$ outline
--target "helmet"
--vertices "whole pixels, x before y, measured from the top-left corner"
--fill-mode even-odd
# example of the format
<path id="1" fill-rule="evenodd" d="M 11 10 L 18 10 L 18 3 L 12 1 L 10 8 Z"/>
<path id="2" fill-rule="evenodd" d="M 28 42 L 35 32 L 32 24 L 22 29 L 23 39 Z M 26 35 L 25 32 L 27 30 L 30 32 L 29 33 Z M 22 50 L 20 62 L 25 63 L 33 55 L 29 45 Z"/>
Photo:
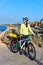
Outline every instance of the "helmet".
<path id="1" fill-rule="evenodd" d="M 22 19 L 28 21 L 28 18 L 26 17 Z"/>

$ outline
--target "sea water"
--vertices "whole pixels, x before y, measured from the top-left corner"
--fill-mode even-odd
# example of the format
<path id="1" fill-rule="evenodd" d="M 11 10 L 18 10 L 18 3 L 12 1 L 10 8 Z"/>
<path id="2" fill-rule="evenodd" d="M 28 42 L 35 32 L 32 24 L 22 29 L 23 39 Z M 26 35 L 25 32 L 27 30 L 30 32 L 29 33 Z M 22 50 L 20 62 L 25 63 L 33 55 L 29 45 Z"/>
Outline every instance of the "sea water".
<path id="1" fill-rule="evenodd" d="M 7 26 L 1 26 L 0 24 L 0 33 L 6 30 L 7 28 Z"/>

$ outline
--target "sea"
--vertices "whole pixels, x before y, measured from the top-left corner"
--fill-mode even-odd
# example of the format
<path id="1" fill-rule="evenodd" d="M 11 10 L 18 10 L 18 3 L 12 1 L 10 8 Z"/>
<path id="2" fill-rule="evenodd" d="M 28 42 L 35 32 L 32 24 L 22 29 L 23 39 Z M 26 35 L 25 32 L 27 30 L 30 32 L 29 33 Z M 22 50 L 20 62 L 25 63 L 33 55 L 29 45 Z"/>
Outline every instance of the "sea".
<path id="1" fill-rule="evenodd" d="M 7 28 L 7 26 L 4 26 L 0 25 L 0 33 L 6 30 Z"/>

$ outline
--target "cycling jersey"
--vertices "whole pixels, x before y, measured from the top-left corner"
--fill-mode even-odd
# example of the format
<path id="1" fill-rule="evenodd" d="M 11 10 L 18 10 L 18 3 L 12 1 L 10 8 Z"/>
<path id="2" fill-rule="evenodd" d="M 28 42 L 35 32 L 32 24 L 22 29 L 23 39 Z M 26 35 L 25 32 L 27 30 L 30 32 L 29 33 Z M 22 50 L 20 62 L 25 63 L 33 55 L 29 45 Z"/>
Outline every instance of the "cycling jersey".
<path id="1" fill-rule="evenodd" d="M 31 28 L 29 24 L 28 23 L 28 27 L 25 26 L 25 24 L 21 24 L 20 33 L 21 34 L 25 35 L 29 35 L 31 31 L 31 34 L 35 35 L 34 34 L 34 33 Z"/>

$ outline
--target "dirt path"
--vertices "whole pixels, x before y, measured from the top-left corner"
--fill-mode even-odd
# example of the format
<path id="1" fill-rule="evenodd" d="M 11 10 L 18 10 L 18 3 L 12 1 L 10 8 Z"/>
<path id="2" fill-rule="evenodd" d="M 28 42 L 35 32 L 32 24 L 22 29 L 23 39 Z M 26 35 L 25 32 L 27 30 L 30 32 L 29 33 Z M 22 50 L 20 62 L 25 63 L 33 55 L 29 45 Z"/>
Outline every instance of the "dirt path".
<path id="1" fill-rule="evenodd" d="M 4 45 L 0 40 L 0 65 L 43 65 L 43 49 L 41 48 L 36 48 L 37 54 L 36 59 L 33 61 L 29 59 L 29 58 L 24 55 L 19 55 L 19 53 L 13 54 L 15 53 L 13 53 L 8 49 L 6 45 Z"/>

